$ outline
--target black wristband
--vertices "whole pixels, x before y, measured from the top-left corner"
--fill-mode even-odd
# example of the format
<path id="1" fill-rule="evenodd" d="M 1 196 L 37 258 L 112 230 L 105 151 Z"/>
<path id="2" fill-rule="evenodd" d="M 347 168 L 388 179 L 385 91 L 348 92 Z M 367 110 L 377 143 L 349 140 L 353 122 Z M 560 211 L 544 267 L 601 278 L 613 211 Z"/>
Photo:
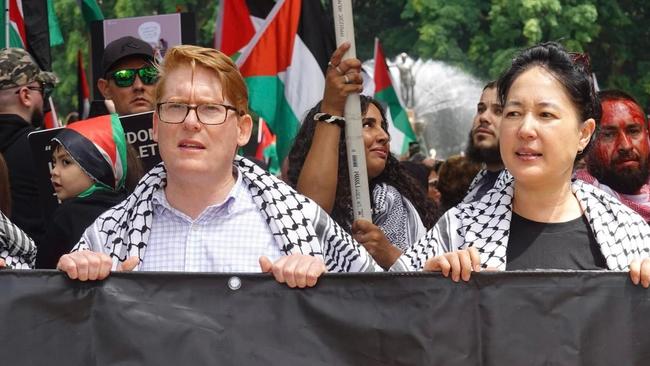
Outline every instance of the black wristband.
<path id="1" fill-rule="evenodd" d="M 344 118 L 339 116 L 335 116 L 325 113 L 316 113 L 314 116 L 314 121 L 323 122 L 331 124 L 335 124 L 342 128 L 346 127 L 345 126 L 345 120 Z"/>

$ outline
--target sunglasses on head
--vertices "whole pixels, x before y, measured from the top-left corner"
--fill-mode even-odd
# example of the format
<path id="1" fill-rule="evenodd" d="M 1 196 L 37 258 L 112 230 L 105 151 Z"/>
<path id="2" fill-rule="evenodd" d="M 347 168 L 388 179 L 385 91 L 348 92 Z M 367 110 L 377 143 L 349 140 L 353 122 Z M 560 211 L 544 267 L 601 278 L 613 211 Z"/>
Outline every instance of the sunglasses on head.
<path id="1" fill-rule="evenodd" d="M 158 70 L 154 66 L 148 65 L 142 67 L 138 69 L 122 69 L 114 71 L 110 73 L 110 78 L 114 80 L 115 84 L 119 87 L 128 87 L 132 86 L 135 80 L 137 74 L 144 85 L 150 85 L 155 84 L 158 78 Z"/>

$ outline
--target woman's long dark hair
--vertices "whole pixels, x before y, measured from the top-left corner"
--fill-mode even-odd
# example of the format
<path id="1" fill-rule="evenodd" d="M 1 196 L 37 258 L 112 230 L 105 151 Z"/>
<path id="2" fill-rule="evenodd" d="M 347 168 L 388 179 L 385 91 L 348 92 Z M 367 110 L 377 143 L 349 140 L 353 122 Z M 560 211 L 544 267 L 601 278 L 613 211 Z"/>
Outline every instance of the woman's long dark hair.
<path id="1" fill-rule="evenodd" d="M 375 185 L 385 183 L 395 188 L 414 205 L 424 225 L 428 230 L 434 225 L 438 218 L 438 210 L 436 206 L 420 188 L 413 178 L 400 166 L 399 162 L 393 155 L 389 154 L 384 170 L 376 177 L 369 182 L 371 192 Z M 339 159 L 337 185 L 334 206 L 330 216 L 347 231 L 351 232 L 350 224 L 353 220 L 351 189 L 348 176 L 347 154 L 345 144 L 345 132 L 342 128 L 339 146 Z M 288 171 L 289 183 L 295 188 L 308 152 L 312 144 L 316 123 L 313 119 L 314 115 L 320 111 L 320 102 L 308 112 L 296 137 L 292 148 L 289 154 L 289 167 Z M 380 112 L 382 117 L 382 127 L 388 134 L 388 130 L 384 108 L 377 100 L 361 95 L 361 102 L 362 115 L 366 114 L 370 103 L 374 104 Z M 375 206 L 371 198 L 371 206 Z"/>

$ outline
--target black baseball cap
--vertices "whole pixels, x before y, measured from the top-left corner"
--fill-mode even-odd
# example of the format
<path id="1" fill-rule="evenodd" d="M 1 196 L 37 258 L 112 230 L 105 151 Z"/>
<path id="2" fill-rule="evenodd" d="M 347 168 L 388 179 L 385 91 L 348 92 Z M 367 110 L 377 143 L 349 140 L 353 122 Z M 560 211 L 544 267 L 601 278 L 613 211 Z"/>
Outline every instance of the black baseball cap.
<path id="1" fill-rule="evenodd" d="M 154 51 L 150 44 L 140 39 L 130 36 L 126 36 L 117 39 L 111 42 L 105 47 L 102 62 L 102 75 L 106 75 L 113 65 L 122 59 L 128 56 L 137 55 L 141 56 L 146 59 L 153 61 L 154 57 Z"/>

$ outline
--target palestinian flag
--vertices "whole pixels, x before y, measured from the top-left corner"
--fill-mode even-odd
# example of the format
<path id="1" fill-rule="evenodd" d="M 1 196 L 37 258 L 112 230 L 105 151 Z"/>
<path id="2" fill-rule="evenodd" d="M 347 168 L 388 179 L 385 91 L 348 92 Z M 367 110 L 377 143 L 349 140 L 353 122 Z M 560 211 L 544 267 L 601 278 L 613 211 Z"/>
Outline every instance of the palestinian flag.
<path id="1" fill-rule="evenodd" d="M 47 2 L 43 1 L 3 0 L 3 6 L 9 7 L 10 25 L 9 35 L 10 35 L 9 47 L 24 48 L 29 52 L 40 67 L 46 71 L 51 71 L 50 41 Z M 5 12 L 1 10 L 0 15 L 0 48 L 6 47 L 5 26 Z"/>
<path id="2" fill-rule="evenodd" d="M 55 12 L 54 0 L 47 0 L 47 5 L 48 21 L 50 40 L 50 46 L 52 47 L 60 45 L 64 43 L 63 37 L 60 29 L 58 19 Z"/>
<path id="3" fill-rule="evenodd" d="M 1 42 L 3 46 L 2 48 L 7 48 L 6 42 L 7 38 L 6 34 L 5 19 L 6 14 L 5 10 L 8 6 L 9 12 L 9 47 L 22 48 L 27 48 L 27 34 L 24 20 L 22 0 L 4 0 L 3 3 L 4 6 L 2 10 L 2 22 L 0 25 L 2 29 L 0 33 L 2 36 Z"/>
<path id="4" fill-rule="evenodd" d="M 5 6 L 9 6 L 10 26 L 10 47 L 23 48 L 28 51 L 42 70 L 51 72 L 50 36 L 48 8 L 48 3 L 45 1 L 28 1 L 24 2 L 21 0 L 5 0 Z M 54 104 L 51 96 L 45 103 L 44 112 L 45 110 L 44 122 L 46 128 L 60 127 L 54 108 Z M 6 44 L 5 31 L 5 27 L 2 25 L 0 33 L 2 36 L 2 44 Z M 1 21 L 4 26 L 5 12 L 0 12 L 2 20 Z"/>
<path id="5" fill-rule="evenodd" d="M 46 108 L 44 108 L 45 113 L 44 114 L 44 128 L 46 129 L 62 127 L 62 125 L 59 120 L 56 111 L 52 97 L 50 97 L 45 101 L 46 105 Z"/>
<path id="6" fill-rule="evenodd" d="M 249 89 L 249 103 L 251 110 L 266 120 L 270 128 L 276 134 L 278 158 L 282 161 L 287 156 L 300 125 L 300 121 L 309 109 L 322 99 L 325 82 L 324 77 L 328 59 L 335 48 L 333 25 L 326 21 L 327 17 L 319 0 L 279 0 L 271 11 L 261 29 L 257 32 L 250 45 L 237 61 L 237 63 Z"/>
<path id="7" fill-rule="evenodd" d="M 265 121 L 261 118 L 258 119 L 258 127 L 257 146 L 255 156 L 258 159 L 263 161 L 267 164 L 269 172 L 276 175 L 280 170 L 280 163 L 277 154 L 276 136 L 271 131 Z"/>
<path id="8" fill-rule="evenodd" d="M 90 24 L 94 21 L 103 20 L 104 18 L 103 13 L 101 9 L 95 0 L 77 0 L 78 4 L 81 8 L 82 17 L 86 23 L 87 27 L 90 27 Z"/>
<path id="9" fill-rule="evenodd" d="M 221 0 L 215 30 L 214 47 L 232 58 L 236 59 L 253 38 L 256 32 L 262 25 L 266 17 L 270 12 L 273 7 L 274 3 L 268 0 Z"/>
<path id="10" fill-rule="evenodd" d="M 125 134 L 117 114 L 110 114 L 76 122 L 61 130 L 53 140 L 62 145 L 87 174 L 102 187 L 114 190 L 118 190 L 123 187 L 126 177 L 127 166 Z"/>
<path id="11" fill-rule="evenodd" d="M 381 102 L 386 108 L 389 130 L 391 137 L 391 152 L 398 155 L 403 155 L 408 153 L 409 142 L 416 141 L 416 137 L 408 119 L 406 111 L 401 104 L 399 99 L 395 91 L 386 61 L 385 55 L 378 39 L 375 38 L 374 58 L 375 62 L 374 75 L 374 83 L 375 85 L 374 98 Z"/>
<path id="12" fill-rule="evenodd" d="M 90 107 L 90 94 L 83 62 L 82 53 L 79 49 L 77 60 L 77 75 L 78 83 L 77 87 L 78 101 L 78 109 L 79 119 L 84 119 L 88 118 Z"/>

